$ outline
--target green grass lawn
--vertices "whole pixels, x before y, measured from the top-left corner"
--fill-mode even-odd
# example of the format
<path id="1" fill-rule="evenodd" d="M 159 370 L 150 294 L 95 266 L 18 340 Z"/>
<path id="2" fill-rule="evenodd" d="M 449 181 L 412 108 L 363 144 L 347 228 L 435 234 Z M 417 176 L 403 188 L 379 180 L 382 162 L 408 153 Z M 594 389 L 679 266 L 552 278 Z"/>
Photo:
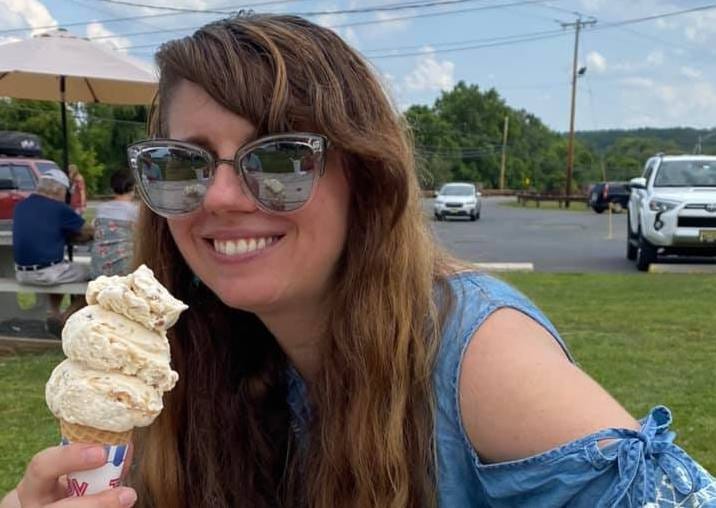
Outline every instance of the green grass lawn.
<path id="1" fill-rule="evenodd" d="M 716 365 L 716 315 L 713 311 L 716 277 L 696 275 L 597 275 L 524 273 L 501 276 L 529 295 L 553 320 L 566 340 L 580 365 L 635 415 L 641 417 L 654 405 L 663 404 L 672 409 L 679 444 L 686 449 L 709 470 L 716 471 L 716 377 L 713 373 Z M 60 353 L 0 358 L 0 494 L 12 488 L 20 478 L 27 462 L 36 451 L 59 442 L 59 436 L 55 422 L 44 403 L 44 384 L 52 369 L 62 358 Z"/>

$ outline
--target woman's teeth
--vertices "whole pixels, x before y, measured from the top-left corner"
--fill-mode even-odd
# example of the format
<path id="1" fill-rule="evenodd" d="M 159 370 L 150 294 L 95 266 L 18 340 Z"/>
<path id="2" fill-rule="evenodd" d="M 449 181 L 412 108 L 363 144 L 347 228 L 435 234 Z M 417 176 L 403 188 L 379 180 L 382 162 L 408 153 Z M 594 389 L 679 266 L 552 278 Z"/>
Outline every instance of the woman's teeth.
<path id="1" fill-rule="evenodd" d="M 218 252 L 225 255 L 239 255 L 264 249 L 274 243 L 277 239 L 277 237 L 259 237 L 255 238 L 244 238 L 233 240 L 222 240 L 214 239 L 213 242 L 214 249 Z"/>

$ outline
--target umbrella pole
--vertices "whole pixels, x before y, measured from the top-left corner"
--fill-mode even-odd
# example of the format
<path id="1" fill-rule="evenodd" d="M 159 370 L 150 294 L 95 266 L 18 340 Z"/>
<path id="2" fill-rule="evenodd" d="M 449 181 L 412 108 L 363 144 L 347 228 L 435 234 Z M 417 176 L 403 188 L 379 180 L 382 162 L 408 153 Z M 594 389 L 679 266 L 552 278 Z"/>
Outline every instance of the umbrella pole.
<path id="1" fill-rule="evenodd" d="M 65 76 L 60 76 L 60 89 L 61 105 L 60 103 L 61 111 L 62 134 L 63 142 L 63 165 L 62 169 L 68 174 L 69 170 L 68 153 L 68 144 L 67 123 L 65 99 Z"/>
<path id="2" fill-rule="evenodd" d="M 67 122 L 65 99 L 65 76 L 60 76 L 61 120 L 62 126 L 63 148 L 63 169 L 69 177 L 68 147 Z M 73 261 L 73 245 L 68 242 L 67 245 L 68 260 Z M 69 204 L 71 196 L 69 192 L 67 192 L 65 201 Z"/>

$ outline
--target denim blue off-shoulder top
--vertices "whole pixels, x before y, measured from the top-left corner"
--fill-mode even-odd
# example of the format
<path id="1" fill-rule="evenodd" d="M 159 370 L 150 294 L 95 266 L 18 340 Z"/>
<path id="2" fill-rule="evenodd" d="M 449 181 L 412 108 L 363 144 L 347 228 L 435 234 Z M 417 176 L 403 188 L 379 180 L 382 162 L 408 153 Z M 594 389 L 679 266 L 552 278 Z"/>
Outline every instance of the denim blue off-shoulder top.
<path id="1" fill-rule="evenodd" d="M 483 464 L 467 437 L 460 415 L 458 383 L 463 355 L 474 333 L 491 314 L 502 308 L 512 308 L 524 313 L 542 325 L 571 357 L 556 329 L 531 301 L 507 284 L 487 275 L 467 272 L 452 277 L 450 283 L 454 296 L 453 309 L 445 325 L 434 374 L 434 385 L 437 409 L 435 434 L 437 460 L 436 479 L 439 507 L 446 508 L 519 507 L 577 507 L 581 508 L 616 507 L 716 507 L 716 481 L 674 442 L 675 434 L 668 429 L 672 421 L 670 411 L 664 407 L 655 407 L 642 421 L 641 430 L 607 429 L 534 456 L 512 462 Z M 294 431 L 303 440 L 310 416 L 305 387 L 295 370 L 290 369 L 288 402 L 293 414 Z M 611 445 L 600 449 L 597 443 L 606 439 L 615 439 Z"/>

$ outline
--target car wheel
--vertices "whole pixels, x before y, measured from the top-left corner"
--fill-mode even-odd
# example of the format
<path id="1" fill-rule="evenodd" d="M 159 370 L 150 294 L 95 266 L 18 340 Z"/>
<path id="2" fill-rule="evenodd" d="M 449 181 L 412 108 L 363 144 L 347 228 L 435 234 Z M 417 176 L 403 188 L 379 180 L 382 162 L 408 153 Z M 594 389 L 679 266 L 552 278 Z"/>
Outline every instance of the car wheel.
<path id="1" fill-rule="evenodd" d="M 604 207 L 596 206 L 592 208 L 596 213 L 601 214 L 605 211 L 605 209 Z"/>
<path id="2" fill-rule="evenodd" d="M 632 243 L 631 239 L 627 237 L 627 243 L 626 256 L 628 260 L 632 261 L 636 260 L 637 256 L 638 247 Z"/>
<path id="3" fill-rule="evenodd" d="M 475 215 L 475 219 L 478 220 L 480 219 L 481 212 L 479 211 L 477 211 Z"/>
<path id="4" fill-rule="evenodd" d="M 627 217 L 627 233 L 626 238 L 627 242 L 626 256 L 628 260 L 632 261 L 636 260 L 638 247 L 635 241 L 636 237 L 631 231 L 629 221 L 629 217 Z"/>
<path id="5" fill-rule="evenodd" d="M 474 211 L 470 213 L 469 216 L 470 221 L 475 221 L 476 219 L 476 214 Z"/>
<path id="6" fill-rule="evenodd" d="M 656 261 L 657 257 L 657 248 L 640 235 L 639 236 L 639 245 L 636 254 L 636 265 L 638 270 L 643 271 L 648 271 L 650 265 Z"/>
<path id="7" fill-rule="evenodd" d="M 435 220 L 440 221 L 444 220 L 443 219 L 443 218 L 440 214 L 436 213 L 434 214 Z"/>

